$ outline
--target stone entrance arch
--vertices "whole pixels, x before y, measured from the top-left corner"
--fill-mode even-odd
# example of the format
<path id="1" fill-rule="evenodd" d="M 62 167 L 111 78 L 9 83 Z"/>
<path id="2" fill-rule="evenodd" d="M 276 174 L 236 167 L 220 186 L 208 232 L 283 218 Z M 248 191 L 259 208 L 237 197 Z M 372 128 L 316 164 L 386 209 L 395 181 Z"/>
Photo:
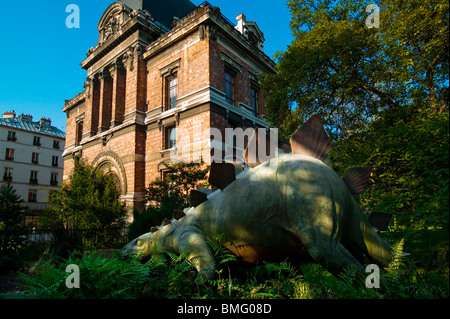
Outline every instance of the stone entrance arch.
<path id="1" fill-rule="evenodd" d="M 95 158 L 92 164 L 95 169 L 104 171 L 106 173 L 111 175 L 116 183 L 118 189 L 121 195 L 123 196 L 127 194 L 127 183 L 125 169 L 119 157 L 115 152 L 111 151 L 103 151 Z"/>

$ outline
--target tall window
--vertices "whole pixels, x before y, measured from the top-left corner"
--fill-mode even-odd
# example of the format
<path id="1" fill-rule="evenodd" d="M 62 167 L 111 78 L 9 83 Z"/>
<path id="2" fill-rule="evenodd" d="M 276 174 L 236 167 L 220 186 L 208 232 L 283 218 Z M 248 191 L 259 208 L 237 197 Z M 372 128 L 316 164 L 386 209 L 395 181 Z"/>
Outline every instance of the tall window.
<path id="1" fill-rule="evenodd" d="M 14 149 L 7 148 L 6 150 L 5 159 L 6 160 L 10 160 L 10 161 L 14 160 Z"/>
<path id="2" fill-rule="evenodd" d="M 38 164 L 39 162 L 39 153 L 37 153 L 33 152 L 32 155 L 32 163 L 34 164 Z"/>
<path id="3" fill-rule="evenodd" d="M 29 189 L 28 198 L 28 202 L 37 202 L 37 190 L 33 189 Z"/>
<path id="4" fill-rule="evenodd" d="M 234 74 L 226 70 L 225 73 L 225 87 L 226 101 L 231 104 L 233 104 L 235 99 L 235 78 Z"/>
<path id="5" fill-rule="evenodd" d="M 52 156 L 52 166 L 57 167 L 58 165 L 58 158 L 59 160 L 58 156 Z"/>
<path id="6" fill-rule="evenodd" d="M 177 75 L 175 74 L 166 78 L 167 96 L 167 107 L 168 109 L 172 109 L 176 107 L 178 85 L 178 82 Z"/>
<path id="7" fill-rule="evenodd" d="M 176 127 L 170 127 L 166 128 L 166 149 L 171 149 L 176 147 Z"/>
<path id="8" fill-rule="evenodd" d="M 58 173 L 56 173 L 52 172 L 51 174 L 51 178 L 50 183 L 52 186 L 57 186 L 58 184 Z"/>
<path id="9" fill-rule="evenodd" d="M 3 181 L 12 181 L 13 172 L 13 168 L 11 168 L 5 167 L 4 170 Z"/>
<path id="10" fill-rule="evenodd" d="M 17 140 L 16 136 L 16 132 L 12 131 L 8 131 L 8 135 L 7 139 L 10 141 L 15 141 Z"/>
<path id="11" fill-rule="evenodd" d="M 258 111 L 258 93 L 259 93 L 257 89 L 253 87 L 251 89 L 251 103 L 252 111 L 253 115 L 257 116 L 256 115 Z"/>
<path id="12" fill-rule="evenodd" d="M 58 140 L 54 140 L 53 143 L 53 148 L 56 149 L 60 149 L 60 142 Z"/>
<path id="13" fill-rule="evenodd" d="M 82 139 L 83 131 L 83 121 L 78 121 L 76 124 L 76 145 L 79 145 Z"/>
<path id="14" fill-rule="evenodd" d="M 37 146 L 41 146 L 40 138 L 41 140 L 41 138 L 37 136 L 34 136 L 33 141 L 33 145 Z"/>
<path id="15" fill-rule="evenodd" d="M 36 171 L 32 170 L 30 176 L 30 184 L 38 184 L 38 171 Z"/>

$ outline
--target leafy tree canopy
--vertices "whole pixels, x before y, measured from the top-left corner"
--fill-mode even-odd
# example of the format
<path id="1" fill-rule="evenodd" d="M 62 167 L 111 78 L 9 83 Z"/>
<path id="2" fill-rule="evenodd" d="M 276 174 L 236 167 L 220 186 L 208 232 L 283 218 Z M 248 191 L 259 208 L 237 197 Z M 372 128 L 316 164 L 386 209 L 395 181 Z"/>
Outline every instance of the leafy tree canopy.
<path id="1" fill-rule="evenodd" d="M 367 1 L 327 0 L 311 1 L 289 0 L 288 4 L 292 16 L 291 27 L 295 39 L 286 52 L 277 54 L 277 74 L 264 76 L 263 87 L 266 94 L 267 115 L 269 120 L 280 129 L 281 135 L 288 136 L 311 114 L 319 113 L 333 137 L 344 137 L 365 127 L 387 109 L 414 110 L 426 109 L 435 112 L 448 112 L 448 13 L 449 5 L 447 0 L 371 1 L 379 6 L 380 28 L 368 28 L 365 23 L 370 14 L 366 12 Z"/>
<path id="2" fill-rule="evenodd" d="M 101 170 L 96 170 L 91 166 L 84 163 L 80 160 L 75 162 L 75 169 L 68 182 L 63 184 L 60 190 L 50 198 L 52 208 L 46 215 L 48 222 L 52 225 L 58 227 L 62 226 L 66 229 L 91 229 L 118 228 L 123 226 L 126 214 L 124 203 L 120 199 L 120 195 L 117 189 L 113 176 Z"/>
<path id="3" fill-rule="evenodd" d="M 182 163 L 168 164 L 167 170 L 164 175 L 163 179 L 158 178 L 151 182 L 146 191 L 146 200 L 151 203 L 155 204 L 159 207 L 163 203 L 167 201 L 174 203 L 174 208 L 182 209 L 190 206 L 189 201 L 189 195 L 190 191 L 199 187 L 207 187 L 209 184 L 207 180 L 207 175 L 210 169 L 203 163 Z"/>

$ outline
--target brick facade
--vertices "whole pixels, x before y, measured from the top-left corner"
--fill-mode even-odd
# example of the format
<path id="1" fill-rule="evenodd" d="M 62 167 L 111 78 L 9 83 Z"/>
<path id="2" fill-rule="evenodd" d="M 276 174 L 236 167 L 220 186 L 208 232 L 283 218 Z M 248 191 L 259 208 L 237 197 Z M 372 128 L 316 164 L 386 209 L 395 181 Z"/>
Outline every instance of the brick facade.
<path id="1" fill-rule="evenodd" d="M 85 84 L 85 90 L 76 97 L 67 101 L 63 110 L 67 113 L 67 125 L 64 173 L 66 178 L 73 172 L 74 162 L 78 157 L 97 166 L 108 163 L 118 178 L 125 202 L 129 208 L 143 209 L 145 205 L 144 196 L 145 189 L 152 180 L 162 176 L 167 164 L 177 155 L 185 160 L 210 162 L 211 145 L 210 130 L 217 127 L 223 134 L 226 128 L 265 127 L 263 97 L 258 85 L 258 74 L 274 72 L 274 62 L 254 45 L 221 14 L 219 9 L 208 4 L 201 5 L 174 23 L 172 29 L 156 24 L 146 11 L 130 8 L 123 1 L 113 3 L 105 12 L 99 24 L 101 35 L 98 45 L 88 51 L 88 56 L 82 63 L 88 74 Z M 225 78 L 225 70 L 231 70 L 234 77 L 234 98 L 232 103 L 227 102 Z M 120 21 L 120 30 L 112 33 L 108 21 Z M 253 104 L 257 103 L 257 109 L 252 111 L 252 87 L 254 95 Z M 175 141 L 177 147 L 168 149 Z"/>

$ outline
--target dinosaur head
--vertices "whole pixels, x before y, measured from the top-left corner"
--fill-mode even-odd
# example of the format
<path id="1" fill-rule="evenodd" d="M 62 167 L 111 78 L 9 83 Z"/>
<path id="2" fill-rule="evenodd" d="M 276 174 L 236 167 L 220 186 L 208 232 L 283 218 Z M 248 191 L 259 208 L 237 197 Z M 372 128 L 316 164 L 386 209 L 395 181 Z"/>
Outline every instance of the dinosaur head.
<path id="1" fill-rule="evenodd" d="M 167 219 L 167 218 L 163 220 L 160 226 L 156 227 L 151 227 L 151 232 L 144 234 L 128 243 L 122 250 L 121 253 L 122 258 L 125 258 L 138 255 L 145 256 L 151 255 L 160 254 L 163 249 L 160 244 L 162 239 L 170 233 L 170 231 L 177 227 L 178 224 L 177 221 L 185 216 L 184 211 L 174 210 L 172 220 Z"/>
<path id="2" fill-rule="evenodd" d="M 122 249 L 121 254 L 122 258 L 125 258 L 138 255 L 139 254 L 143 256 L 151 255 L 155 250 L 157 242 L 157 237 L 156 233 L 149 232 L 133 240 L 129 243 Z"/>

